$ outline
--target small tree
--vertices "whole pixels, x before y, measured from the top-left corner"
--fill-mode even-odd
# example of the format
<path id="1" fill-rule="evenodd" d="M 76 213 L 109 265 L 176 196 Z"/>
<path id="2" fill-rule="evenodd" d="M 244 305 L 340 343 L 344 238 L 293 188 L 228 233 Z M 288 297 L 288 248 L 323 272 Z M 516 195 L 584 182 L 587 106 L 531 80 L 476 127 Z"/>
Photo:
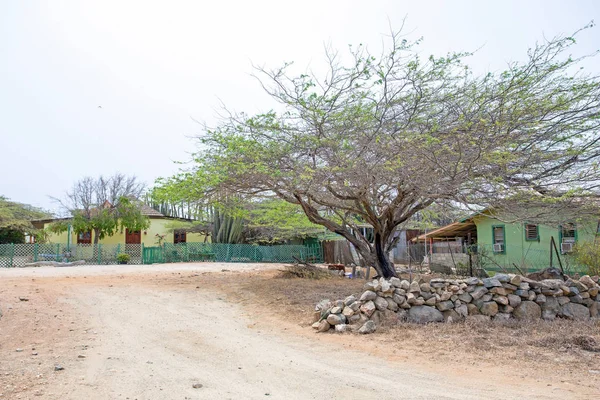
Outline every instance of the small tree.
<path id="1" fill-rule="evenodd" d="M 116 174 L 107 178 L 101 176 L 96 179 L 88 177 L 76 182 L 72 190 L 66 194 L 66 200 L 58 200 L 63 207 L 72 215 L 71 221 L 62 221 L 55 224 L 52 228 L 54 232 L 65 232 L 70 223 L 75 233 L 93 232 L 94 244 L 98 244 L 99 240 L 113 235 L 119 230 L 129 229 L 134 231 L 147 229 L 149 225 L 149 219 L 141 213 L 138 199 L 142 194 L 144 187 L 135 176 L 127 177 L 121 174 Z"/>
<path id="2" fill-rule="evenodd" d="M 207 129 L 200 139 L 204 148 L 196 157 L 201 191 L 219 190 L 244 196 L 273 196 L 300 206 L 310 221 L 342 236 L 351 242 L 368 265 L 373 265 L 381 276 L 389 277 L 397 275 L 388 256 L 397 239 L 394 234 L 397 227 L 432 204 L 454 202 L 478 209 L 491 206 L 501 208 L 512 200 L 557 204 L 577 198 L 595 197 L 600 179 L 600 117 L 600 78 L 584 74 L 577 67 L 581 60 L 568 55 L 575 42 L 575 37 L 558 37 L 530 49 L 526 62 L 511 62 L 505 71 L 477 76 L 462 62 L 468 54 L 458 53 L 424 59 L 414 51 L 419 42 L 411 43 L 399 34 L 393 34 L 389 51 L 378 59 L 362 47 L 351 50 L 351 62 L 344 65 L 334 50 L 327 53 L 329 73 L 321 79 L 310 74 L 290 75 L 289 64 L 275 70 L 257 69 L 263 90 L 281 105 L 281 112 L 271 111 L 254 116 L 232 113 L 214 129 Z M 360 222 L 373 226 L 373 241 L 361 234 Z"/>

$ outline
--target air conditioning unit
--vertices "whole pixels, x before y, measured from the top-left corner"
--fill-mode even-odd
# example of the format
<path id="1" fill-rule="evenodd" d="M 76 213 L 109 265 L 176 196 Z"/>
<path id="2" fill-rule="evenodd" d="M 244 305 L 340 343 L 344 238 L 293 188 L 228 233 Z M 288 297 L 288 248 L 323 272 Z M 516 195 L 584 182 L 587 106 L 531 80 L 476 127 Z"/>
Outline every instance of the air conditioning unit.
<path id="1" fill-rule="evenodd" d="M 499 253 L 499 252 L 503 252 L 504 248 L 504 244 L 502 243 L 495 243 L 493 246 L 493 251 Z"/>
<path id="2" fill-rule="evenodd" d="M 564 242 L 562 243 L 561 244 L 561 252 L 564 253 L 572 252 L 574 244 L 569 242 Z"/>

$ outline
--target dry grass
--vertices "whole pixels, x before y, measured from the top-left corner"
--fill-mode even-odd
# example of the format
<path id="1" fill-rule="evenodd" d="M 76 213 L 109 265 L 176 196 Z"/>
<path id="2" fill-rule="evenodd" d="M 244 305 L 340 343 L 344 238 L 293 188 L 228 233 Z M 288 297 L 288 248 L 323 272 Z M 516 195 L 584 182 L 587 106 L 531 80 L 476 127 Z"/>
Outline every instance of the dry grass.
<path id="1" fill-rule="evenodd" d="M 515 321 L 484 323 L 433 324 L 423 325 L 404 323 L 391 326 L 382 325 L 374 335 L 369 336 L 369 342 L 376 347 L 385 346 L 391 354 L 416 354 L 444 362 L 459 363 L 466 361 L 489 363 L 500 362 L 520 368 L 528 364 L 533 368 L 551 369 L 598 370 L 600 363 L 600 321 L 581 322 L 561 320 L 551 322 L 543 321 L 524 323 Z M 275 316 L 283 320 L 309 327 L 315 303 L 325 298 L 333 300 L 342 299 L 351 294 L 361 293 L 364 280 L 335 279 L 319 280 L 295 279 L 284 279 L 274 273 L 261 273 L 251 276 L 245 276 L 244 282 L 237 282 L 233 295 L 239 301 L 270 308 Z"/>
<path id="2" fill-rule="evenodd" d="M 331 279 L 340 276 L 329 270 L 313 266 L 307 265 L 303 265 L 295 264 L 293 265 L 287 265 L 284 267 L 285 269 L 280 271 L 281 273 L 280 277 L 285 278 L 296 278 L 317 280 L 326 279 Z"/>

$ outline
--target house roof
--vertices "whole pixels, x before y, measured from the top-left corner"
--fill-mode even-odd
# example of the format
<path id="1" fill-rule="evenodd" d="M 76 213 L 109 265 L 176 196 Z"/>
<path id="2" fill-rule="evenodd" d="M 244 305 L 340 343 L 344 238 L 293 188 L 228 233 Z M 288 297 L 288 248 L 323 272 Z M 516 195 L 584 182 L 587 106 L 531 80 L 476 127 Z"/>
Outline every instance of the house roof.
<path id="1" fill-rule="evenodd" d="M 473 218 L 469 218 L 445 226 L 426 233 L 418 236 L 412 239 L 413 242 L 421 242 L 427 240 L 427 239 L 440 240 L 446 239 L 450 237 L 458 237 L 467 235 L 469 232 L 473 232 L 476 228 Z"/>
<path id="2" fill-rule="evenodd" d="M 165 217 L 165 215 L 147 205 L 142 203 L 139 208 L 142 214 L 149 217 Z"/>

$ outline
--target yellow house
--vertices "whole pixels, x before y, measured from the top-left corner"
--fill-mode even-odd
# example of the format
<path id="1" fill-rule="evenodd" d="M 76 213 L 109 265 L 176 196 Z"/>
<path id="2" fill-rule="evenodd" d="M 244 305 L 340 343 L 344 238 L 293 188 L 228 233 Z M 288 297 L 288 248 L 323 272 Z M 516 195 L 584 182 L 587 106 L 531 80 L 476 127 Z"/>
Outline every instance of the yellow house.
<path id="1" fill-rule="evenodd" d="M 118 231 L 113 235 L 99 240 L 99 244 L 108 244 L 112 245 L 121 244 L 144 244 L 145 247 L 158 246 L 159 236 L 164 236 L 161 243 L 173 243 L 200 242 L 211 241 L 205 235 L 198 233 L 186 233 L 185 231 L 172 228 L 174 222 L 178 221 L 185 222 L 191 222 L 188 220 L 164 216 L 163 214 L 144 204 L 140 206 L 142 214 L 148 217 L 150 221 L 150 225 L 147 230 L 130 232 L 126 229 L 122 232 Z M 58 244 L 89 244 L 94 243 L 93 232 L 76 234 L 72 229 L 68 229 L 68 231 L 60 234 L 50 234 L 47 242 Z M 50 219 L 31 221 L 36 228 L 41 229 L 47 228 L 52 223 L 61 220 L 68 220 L 68 217 L 63 219 Z"/>

